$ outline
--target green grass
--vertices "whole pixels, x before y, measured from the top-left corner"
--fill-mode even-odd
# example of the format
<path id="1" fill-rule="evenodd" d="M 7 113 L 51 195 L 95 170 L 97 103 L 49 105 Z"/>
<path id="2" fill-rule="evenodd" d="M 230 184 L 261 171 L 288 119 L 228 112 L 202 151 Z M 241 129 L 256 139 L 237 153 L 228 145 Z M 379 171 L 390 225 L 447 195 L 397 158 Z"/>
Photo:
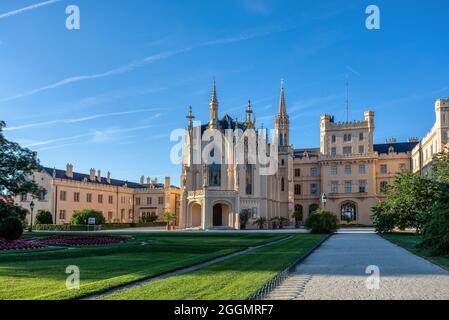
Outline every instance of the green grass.
<path id="1" fill-rule="evenodd" d="M 397 245 L 402 247 L 417 255 L 429 260 L 434 263 L 443 267 L 444 268 L 449 270 L 449 255 L 441 256 L 431 256 L 428 252 L 417 247 L 421 241 L 422 237 L 416 233 L 404 232 L 395 232 L 381 235 L 386 239 Z"/>
<path id="2" fill-rule="evenodd" d="M 132 235 L 135 239 L 125 243 L 105 246 L 89 247 L 82 247 L 70 249 L 43 249 L 27 251 L 5 252 L 0 253 L 0 299 L 73 299 L 100 292 L 117 286 L 148 277 L 154 276 L 244 249 L 253 246 L 283 238 L 287 235 L 269 234 L 207 233 L 141 233 Z M 68 265 L 77 265 L 80 269 L 81 290 L 67 290 L 65 286 L 67 275 L 65 271 Z M 33 236 L 44 236 L 52 233 L 37 233 Z M 140 245 L 142 241 L 148 242 L 145 246 Z"/>
<path id="3" fill-rule="evenodd" d="M 172 300 L 193 300 L 209 299 L 213 300 L 220 299 L 228 300 L 247 299 L 255 293 L 280 272 L 326 237 L 325 235 L 295 234 L 292 238 L 222 262 L 194 272 L 152 282 L 146 285 L 110 296 L 109 299 L 157 300 L 161 299 Z"/>

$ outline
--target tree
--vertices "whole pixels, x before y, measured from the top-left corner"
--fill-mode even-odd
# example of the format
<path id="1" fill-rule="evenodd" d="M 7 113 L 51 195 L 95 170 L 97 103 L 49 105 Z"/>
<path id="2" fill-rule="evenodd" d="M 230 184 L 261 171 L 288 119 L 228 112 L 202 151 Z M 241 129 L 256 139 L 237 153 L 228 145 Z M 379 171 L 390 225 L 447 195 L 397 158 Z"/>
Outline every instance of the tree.
<path id="1" fill-rule="evenodd" d="M 436 155 L 432 168 L 432 177 L 437 181 L 443 183 L 449 183 L 449 149 L 447 146 L 442 152 Z"/>
<path id="2" fill-rule="evenodd" d="M 15 195 L 25 193 L 30 193 L 36 195 L 43 191 L 29 176 L 35 171 L 40 170 L 40 165 L 35 153 L 26 148 L 22 148 L 19 144 L 9 141 L 3 136 L 3 130 L 6 125 L 4 121 L 0 121 L 0 195 Z M 23 231 L 22 227 L 19 228 L 18 225 L 22 226 L 25 220 L 28 211 L 12 204 L 0 201 L 0 229 L 8 237 L 12 239 L 20 237 Z"/>
<path id="3" fill-rule="evenodd" d="M 167 223 L 166 228 L 167 226 L 167 231 L 172 223 L 172 222 L 176 220 L 176 215 L 174 213 L 170 212 L 165 212 L 163 215 L 163 220 Z"/>
<path id="4" fill-rule="evenodd" d="M 398 227 L 402 229 L 409 228 L 416 228 L 417 232 L 421 231 L 424 225 L 430 218 L 432 207 L 438 194 L 438 185 L 433 181 L 427 177 L 411 173 L 399 173 L 396 177 L 392 186 L 387 190 L 385 202 L 383 209 L 387 209 L 392 214 L 396 215 L 396 223 Z"/>
<path id="5" fill-rule="evenodd" d="M 25 193 L 39 194 L 42 190 L 35 182 L 28 178 L 32 173 L 41 169 L 36 154 L 30 150 L 22 147 L 18 144 L 7 140 L 3 134 L 3 128 L 6 126 L 4 121 L 0 121 L 0 194 L 13 194 L 15 195 Z"/>
<path id="6" fill-rule="evenodd" d="M 257 218 L 254 222 L 254 224 L 256 224 L 260 230 L 264 229 L 267 224 L 267 219 L 263 217 L 261 217 Z"/>
<path id="7" fill-rule="evenodd" d="M 424 226 L 423 233 L 423 240 L 418 246 L 427 250 L 428 250 L 430 254 L 435 255 L 445 255 L 449 254 L 449 200 L 446 195 L 446 201 L 442 201 L 437 204 L 434 208 L 429 222 Z"/>
<path id="8" fill-rule="evenodd" d="M 38 224 L 53 224 L 53 217 L 51 213 L 49 211 L 45 210 L 39 210 L 35 218 L 35 223 Z"/>
<path id="9" fill-rule="evenodd" d="M 372 215 L 374 227 L 376 232 L 381 233 L 385 233 L 390 232 L 397 226 L 398 215 L 390 211 L 390 209 L 385 202 L 378 202 L 372 209 L 373 215 Z"/>

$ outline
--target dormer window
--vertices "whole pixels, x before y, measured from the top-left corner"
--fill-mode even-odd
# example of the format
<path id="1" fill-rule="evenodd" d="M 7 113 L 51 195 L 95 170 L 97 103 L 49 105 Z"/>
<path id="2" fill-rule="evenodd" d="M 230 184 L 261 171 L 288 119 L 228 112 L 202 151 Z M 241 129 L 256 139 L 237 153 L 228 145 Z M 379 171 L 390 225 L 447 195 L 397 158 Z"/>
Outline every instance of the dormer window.
<path id="1" fill-rule="evenodd" d="M 395 151 L 393 146 L 390 146 L 389 149 L 389 153 L 393 153 Z"/>

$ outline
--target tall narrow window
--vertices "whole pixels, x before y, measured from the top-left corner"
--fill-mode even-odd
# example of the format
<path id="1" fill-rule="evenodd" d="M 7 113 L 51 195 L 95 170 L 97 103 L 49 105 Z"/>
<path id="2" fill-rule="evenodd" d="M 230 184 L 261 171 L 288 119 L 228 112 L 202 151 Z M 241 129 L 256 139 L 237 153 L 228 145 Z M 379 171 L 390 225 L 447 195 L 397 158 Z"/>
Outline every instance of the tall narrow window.
<path id="1" fill-rule="evenodd" d="M 249 164 L 247 164 L 246 167 L 246 194 L 249 195 L 253 194 L 253 165 Z"/>
<path id="2" fill-rule="evenodd" d="M 283 176 L 281 179 L 281 191 L 284 192 L 285 190 L 285 182 Z"/>
<path id="3" fill-rule="evenodd" d="M 300 184 L 296 184 L 294 187 L 294 191 L 295 195 L 301 195 L 301 186 Z"/>

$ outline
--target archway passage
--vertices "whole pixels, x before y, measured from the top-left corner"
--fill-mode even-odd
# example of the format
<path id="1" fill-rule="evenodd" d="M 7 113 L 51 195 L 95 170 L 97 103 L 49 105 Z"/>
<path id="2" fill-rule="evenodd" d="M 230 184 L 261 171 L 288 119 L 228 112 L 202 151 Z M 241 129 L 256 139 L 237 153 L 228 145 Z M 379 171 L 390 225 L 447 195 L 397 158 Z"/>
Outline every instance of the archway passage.
<path id="1" fill-rule="evenodd" d="M 356 204 L 352 202 L 346 202 L 341 205 L 341 221 L 343 221 L 352 222 L 357 220 L 357 211 Z"/>
<path id="2" fill-rule="evenodd" d="M 191 208 L 191 226 L 194 227 L 201 227 L 202 223 L 202 214 L 201 205 L 194 203 Z"/>
<path id="3" fill-rule="evenodd" d="M 222 210 L 223 209 L 221 204 L 215 204 L 213 207 L 213 226 L 221 226 L 223 225 L 223 221 Z"/>

